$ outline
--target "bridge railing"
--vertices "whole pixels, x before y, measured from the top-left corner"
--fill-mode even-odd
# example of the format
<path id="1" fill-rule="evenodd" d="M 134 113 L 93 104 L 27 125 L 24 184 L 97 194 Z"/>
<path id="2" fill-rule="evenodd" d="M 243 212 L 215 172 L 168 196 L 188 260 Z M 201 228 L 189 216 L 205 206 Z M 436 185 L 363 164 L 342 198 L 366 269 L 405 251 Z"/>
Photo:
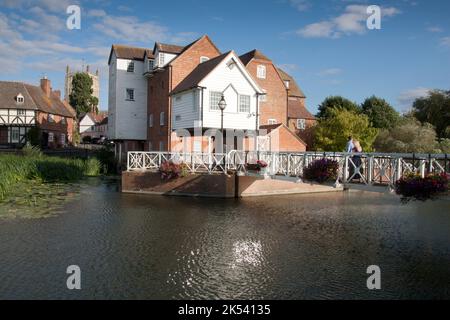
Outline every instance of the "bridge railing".
<path id="1" fill-rule="evenodd" d="M 402 154 L 317 152 L 290 153 L 280 152 L 250 151 L 242 151 L 232 150 L 228 154 L 220 153 L 190 153 L 168 152 L 128 152 L 127 171 L 134 171 L 157 170 L 164 161 L 184 162 L 192 173 L 225 173 L 229 170 L 242 174 L 248 174 L 246 164 L 262 160 L 268 164 L 267 171 L 268 175 L 281 175 L 289 177 L 302 177 L 304 168 L 308 166 L 312 161 L 323 158 L 336 160 L 339 165 L 338 179 L 343 183 L 358 182 L 370 185 L 376 183 L 392 185 L 405 174 L 414 173 L 423 176 L 429 173 L 450 173 L 450 154 Z"/>

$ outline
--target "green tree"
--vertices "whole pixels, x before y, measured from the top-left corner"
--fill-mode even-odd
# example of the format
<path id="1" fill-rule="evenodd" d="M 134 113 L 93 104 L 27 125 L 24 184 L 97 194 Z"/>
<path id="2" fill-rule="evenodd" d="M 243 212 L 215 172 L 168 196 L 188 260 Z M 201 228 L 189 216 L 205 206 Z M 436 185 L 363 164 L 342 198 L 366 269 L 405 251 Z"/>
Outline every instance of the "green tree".
<path id="1" fill-rule="evenodd" d="M 404 117 L 396 127 L 389 130 L 385 129 L 380 132 L 374 144 L 375 149 L 379 152 L 396 153 L 441 153 L 440 146 L 436 139 L 436 133 L 432 125 L 427 123 L 421 124 L 417 119 L 410 117 Z"/>
<path id="2" fill-rule="evenodd" d="M 450 129 L 448 128 L 450 125 L 450 91 L 434 90 L 429 92 L 427 97 L 416 99 L 413 105 L 413 115 L 422 123 L 429 123 L 433 125 L 439 138 L 450 138 Z"/>
<path id="3" fill-rule="evenodd" d="M 397 124 L 400 119 L 399 113 L 385 100 L 375 96 L 373 96 L 368 98 L 362 103 L 361 108 L 363 113 L 368 116 L 370 122 L 373 127 L 381 129 L 388 129 L 392 128 Z"/>
<path id="4" fill-rule="evenodd" d="M 329 96 L 319 105 L 318 109 L 319 111 L 317 115 L 318 118 L 328 118 L 330 115 L 330 110 L 338 108 L 338 109 L 342 109 L 358 113 L 360 112 L 360 109 L 357 104 L 341 96 Z"/>
<path id="5" fill-rule="evenodd" d="M 93 106 L 96 107 L 95 103 L 99 104 L 98 103 L 98 99 L 92 96 L 93 91 L 92 88 L 93 82 L 91 78 L 88 74 L 84 73 L 77 73 L 73 76 L 72 83 L 72 92 L 69 97 L 69 101 L 71 105 L 75 108 L 78 117 L 84 113 L 90 112 L 93 108 Z"/>
<path id="6" fill-rule="evenodd" d="M 359 141 L 364 151 L 369 153 L 372 149 L 372 145 L 377 135 L 378 131 L 376 128 L 371 127 L 368 117 L 365 115 L 356 113 L 356 112 L 343 109 L 329 109 L 329 116 L 326 118 L 320 119 L 315 131 L 315 149 L 322 151 L 333 151 L 340 152 L 345 150 L 348 136 L 350 136 Z"/>

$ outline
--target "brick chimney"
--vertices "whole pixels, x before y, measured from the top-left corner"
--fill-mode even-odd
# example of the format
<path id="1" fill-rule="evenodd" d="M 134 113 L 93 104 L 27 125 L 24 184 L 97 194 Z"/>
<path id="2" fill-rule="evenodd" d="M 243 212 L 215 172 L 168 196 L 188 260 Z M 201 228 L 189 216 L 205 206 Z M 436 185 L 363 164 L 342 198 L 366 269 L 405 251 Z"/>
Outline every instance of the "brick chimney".
<path id="1" fill-rule="evenodd" d="M 43 90 L 47 97 L 50 97 L 51 91 L 51 81 L 44 76 L 45 77 L 41 79 L 40 82 L 41 89 Z"/>
<path id="2" fill-rule="evenodd" d="M 59 90 L 53 90 L 53 94 L 60 100 L 61 100 L 61 91 Z"/>

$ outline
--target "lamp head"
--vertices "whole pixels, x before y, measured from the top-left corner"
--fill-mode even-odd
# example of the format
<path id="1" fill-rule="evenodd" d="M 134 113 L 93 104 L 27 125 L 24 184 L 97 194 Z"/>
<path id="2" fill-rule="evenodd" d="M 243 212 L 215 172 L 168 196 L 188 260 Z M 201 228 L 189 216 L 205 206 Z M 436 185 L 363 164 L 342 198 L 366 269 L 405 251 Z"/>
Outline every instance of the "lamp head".
<path id="1" fill-rule="evenodd" d="M 227 105 L 223 94 L 221 98 L 221 99 L 218 104 L 219 107 L 222 112 L 226 107 Z"/>

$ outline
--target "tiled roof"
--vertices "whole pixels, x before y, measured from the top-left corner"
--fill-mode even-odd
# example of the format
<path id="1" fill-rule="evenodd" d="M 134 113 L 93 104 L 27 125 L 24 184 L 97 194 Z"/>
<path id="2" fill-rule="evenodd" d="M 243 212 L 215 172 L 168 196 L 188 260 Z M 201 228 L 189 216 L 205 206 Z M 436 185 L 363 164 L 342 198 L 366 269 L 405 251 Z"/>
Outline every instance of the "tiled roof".
<path id="1" fill-rule="evenodd" d="M 185 47 L 185 46 L 174 45 L 170 44 L 165 44 L 157 42 L 158 43 L 155 43 L 156 48 L 161 52 L 178 54 L 182 52 Z"/>
<path id="2" fill-rule="evenodd" d="M 275 124 L 270 124 L 264 125 L 260 125 L 260 129 L 264 129 L 268 131 L 266 132 L 269 133 L 274 130 L 280 127 L 281 125 L 282 127 L 282 123 L 279 123 Z"/>
<path id="3" fill-rule="evenodd" d="M 211 59 L 198 65 L 188 76 L 183 79 L 172 92 L 172 94 L 178 93 L 197 87 L 200 82 L 228 55 L 232 51 L 230 51 Z"/>
<path id="4" fill-rule="evenodd" d="M 251 51 L 244 54 L 239 57 L 243 64 L 246 65 L 253 59 L 257 59 L 262 60 L 271 61 L 270 59 L 263 54 L 259 50 L 255 49 Z"/>
<path id="5" fill-rule="evenodd" d="M 288 117 L 294 119 L 316 119 L 306 108 L 302 102 L 298 99 L 292 100 L 288 99 Z"/>
<path id="6" fill-rule="evenodd" d="M 280 68 L 277 68 L 281 77 L 284 81 L 289 81 L 289 96 L 293 96 L 305 98 L 305 94 L 303 92 L 299 87 L 293 77 L 292 77 Z"/>
<path id="7" fill-rule="evenodd" d="M 35 86 L 18 82 L 14 82 L 0 81 L 0 108 L 22 109 L 37 110 L 57 115 L 60 115 L 68 117 L 74 117 L 75 115 L 73 108 L 65 104 L 55 93 L 51 93 L 50 97 L 47 97 L 43 90 L 39 86 Z M 20 92 L 24 97 L 24 104 L 16 104 L 15 98 Z"/>
<path id="8" fill-rule="evenodd" d="M 153 52 L 152 50 L 147 48 L 133 47 L 131 46 L 114 44 L 112 47 L 110 55 L 108 62 L 110 62 L 112 52 L 114 52 L 117 58 L 133 60 L 142 60 L 144 59 L 144 55 L 147 51 L 147 54 L 151 53 L 151 56 L 153 56 Z"/>

